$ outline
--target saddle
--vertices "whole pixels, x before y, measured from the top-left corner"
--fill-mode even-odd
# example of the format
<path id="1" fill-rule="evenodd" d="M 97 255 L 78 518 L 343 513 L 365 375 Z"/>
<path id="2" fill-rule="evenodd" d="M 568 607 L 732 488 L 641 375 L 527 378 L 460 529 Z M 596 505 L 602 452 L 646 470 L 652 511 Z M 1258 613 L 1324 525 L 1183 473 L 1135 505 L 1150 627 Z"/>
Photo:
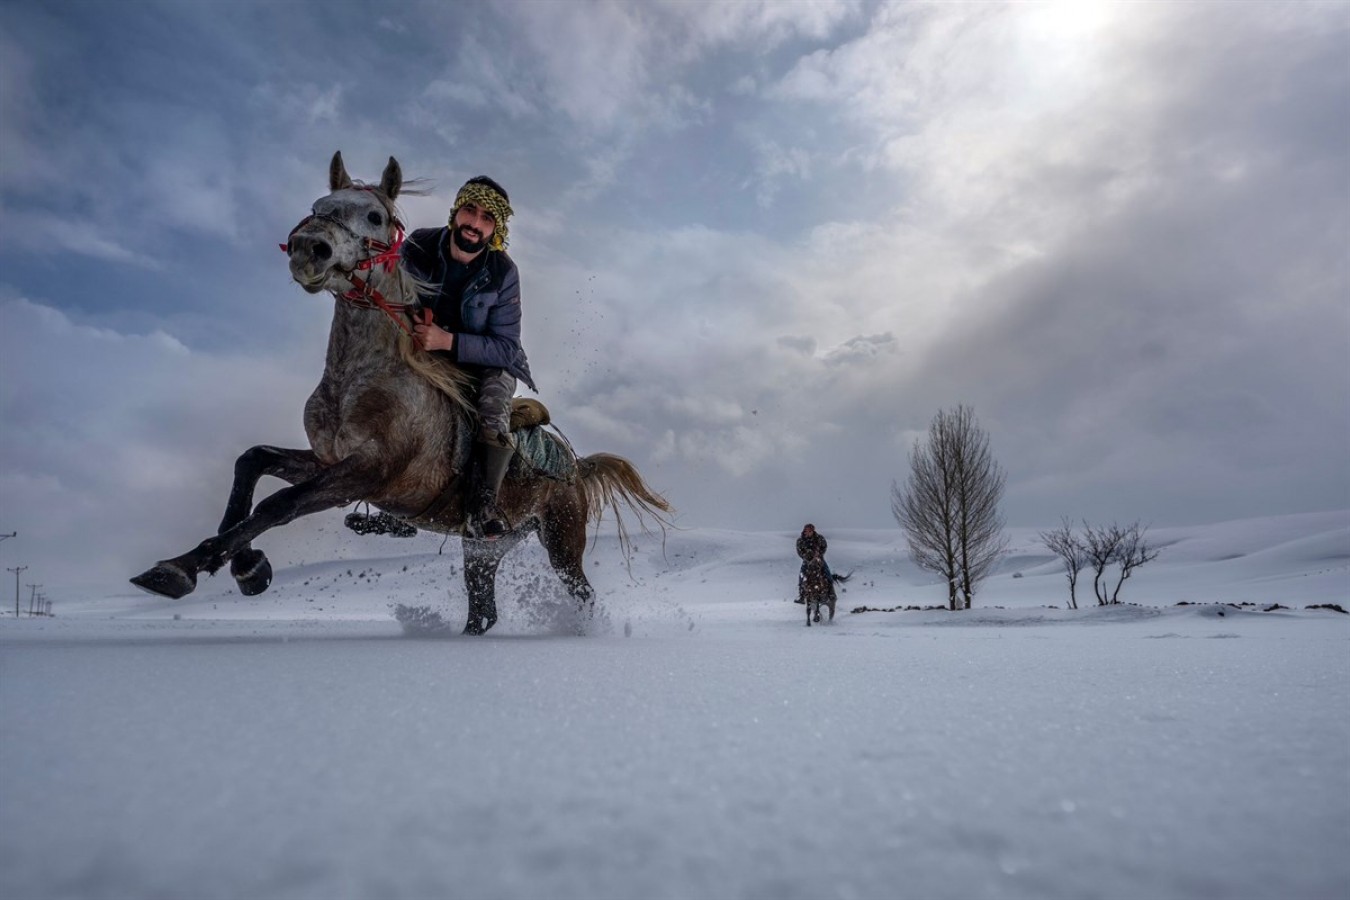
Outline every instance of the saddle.
<path id="1" fill-rule="evenodd" d="M 551 420 L 550 413 L 543 403 L 533 398 L 520 397 L 511 399 L 510 429 L 513 433 L 527 428 L 543 426 L 549 424 Z"/>

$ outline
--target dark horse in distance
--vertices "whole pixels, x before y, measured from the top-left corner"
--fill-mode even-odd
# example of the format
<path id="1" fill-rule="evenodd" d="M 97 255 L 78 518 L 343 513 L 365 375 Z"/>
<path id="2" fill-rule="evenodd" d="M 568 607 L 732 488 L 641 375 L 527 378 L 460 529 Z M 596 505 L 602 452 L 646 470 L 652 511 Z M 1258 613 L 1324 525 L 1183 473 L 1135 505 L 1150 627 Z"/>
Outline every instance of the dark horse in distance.
<path id="1" fill-rule="evenodd" d="M 806 623 L 809 628 L 813 622 L 821 623 L 821 604 L 828 605 L 828 620 L 832 622 L 835 612 L 837 597 L 834 584 L 848 582 L 851 575 L 842 575 L 830 573 L 821 556 L 815 556 L 803 562 L 799 579 L 799 593 L 806 606 Z"/>
<path id="2" fill-rule="evenodd" d="M 404 185 L 400 165 L 391 157 L 377 186 L 352 181 L 338 153 L 330 162 L 329 194 L 316 201 L 285 243 L 292 278 L 308 293 L 330 292 L 335 300 L 324 374 L 303 410 L 309 449 L 254 446 L 237 459 L 232 489 L 217 533 L 182 555 L 161 561 L 131 582 L 150 592 L 176 599 L 194 591 L 199 571 L 215 572 L 227 563 L 243 595 L 256 595 L 268 589 L 272 575 L 270 563 L 250 542 L 268 530 L 303 516 L 364 500 L 418 528 L 463 536 L 464 578 L 469 600 L 465 634 L 483 634 L 496 623 L 495 576 L 502 557 L 530 534 L 537 533 L 551 564 L 583 614 L 590 612 L 594 592 L 582 567 L 587 526 L 609 506 L 618 517 L 620 503 L 644 522 L 648 514 L 664 525 L 671 509 L 665 499 L 650 489 L 630 462 L 611 453 L 574 458 L 574 475 L 563 479 L 545 477 L 516 457 L 498 499 L 515 530 L 496 540 L 481 540 L 467 534 L 463 484 L 475 428 L 469 377 L 461 370 L 422 351 L 413 341 L 408 322 L 420 312 L 417 283 L 398 264 L 403 230 L 394 203 Z M 255 487 L 262 475 L 274 476 L 290 484 L 254 505 Z"/>

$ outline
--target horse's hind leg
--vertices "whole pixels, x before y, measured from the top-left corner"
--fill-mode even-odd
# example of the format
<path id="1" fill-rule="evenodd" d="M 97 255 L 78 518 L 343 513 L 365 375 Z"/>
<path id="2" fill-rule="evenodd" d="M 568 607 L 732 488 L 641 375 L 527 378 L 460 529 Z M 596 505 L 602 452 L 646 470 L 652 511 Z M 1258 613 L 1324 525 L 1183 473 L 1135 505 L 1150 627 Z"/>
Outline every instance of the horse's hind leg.
<path id="1" fill-rule="evenodd" d="M 558 574 L 565 588 L 577 604 L 578 611 L 584 615 L 590 612 L 593 604 L 594 590 L 583 570 L 583 563 L 586 541 L 584 504 L 579 496 L 570 495 L 550 504 L 542 518 L 539 534 L 540 540 L 548 555 L 550 563 Z"/>
<path id="2" fill-rule="evenodd" d="M 218 529 L 218 534 L 224 533 L 244 520 L 252 512 L 254 492 L 261 477 L 270 475 L 294 485 L 314 477 L 322 468 L 315 454 L 308 450 L 287 449 L 261 445 L 246 450 L 236 461 L 233 482 L 226 510 Z M 264 553 L 245 544 L 230 559 L 230 570 L 244 596 L 254 596 L 267 590 L 272 577 L 272 569 Z"/>

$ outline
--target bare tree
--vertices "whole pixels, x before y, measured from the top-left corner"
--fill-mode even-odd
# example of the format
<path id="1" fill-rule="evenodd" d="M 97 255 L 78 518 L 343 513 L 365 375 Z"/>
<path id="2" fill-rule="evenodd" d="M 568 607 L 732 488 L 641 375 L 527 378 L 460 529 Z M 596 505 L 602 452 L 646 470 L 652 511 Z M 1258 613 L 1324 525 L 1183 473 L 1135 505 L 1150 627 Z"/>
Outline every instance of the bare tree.
<path id="1" fill-rule="evenodd" d="M 1003 492 L 1006 477 L 990 452 L 988 436 L 978 425 L 970 407 L 960 406 L 952 411 L 940 411 L 931 423 L 926 440 L 917 440 L 910 455 L 910 473 L 903 488 L 892 483 L 892 512 L 905 533 L 914 561 L 923 569 L 937 573 L 947 582 L 949 609 L 970 608 L 976 586 L 990 572 L 1006 547 L 1002 518 L 997 508 Z"/>
<path id="2" fill-rule="evenodd" d="M 1058 529 L 1039 533 L 1042 543 L 1059 558 L 1064 567 L 1069 584 L 1070 596 L 1069 608 L 1077 610 L 1076 593 L 1076 586 L 1079 574 L 1089 563 L 1087 548 L 1084 544 L 1074 533 L 1073 527 L 1066 517 Z"/>
<path id="3" fill-rule="evenodd" d="M 932 441 L 926 446 L 916 440 L 910 459 L 910 474 L 903 490 L 893 481 L 891 497 L 892 512 L 906 535 L 912 558 L 921 569 L 936 573 L 944 579 L 947 585 L 949 610 L 956 610 L 959 573 L 959 558 L 950 480 L 939 463 L 939 456 Z"/>
<path id="4" fill-rule="evenodd" d="M 987 433 L 980 428 L 970 408 L 961 406 L 949 418 L 949 425 L 955 434 L 953 463 L 957 473 L 957 527 L 960 552 L 964 608 L 971 608 L 975 588 L 993 569 L 1007 548 L 1007 540 L 1003 533 L 1004 521 L 998 510 L 1005 486 L 1005 475 L 992 454 Z"/>

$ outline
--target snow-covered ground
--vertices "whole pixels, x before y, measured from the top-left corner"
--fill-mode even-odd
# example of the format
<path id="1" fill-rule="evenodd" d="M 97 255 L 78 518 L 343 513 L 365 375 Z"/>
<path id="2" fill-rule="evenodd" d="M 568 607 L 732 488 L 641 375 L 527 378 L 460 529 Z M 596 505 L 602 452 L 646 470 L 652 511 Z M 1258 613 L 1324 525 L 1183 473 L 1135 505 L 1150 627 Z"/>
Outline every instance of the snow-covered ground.
<path id="1" fill-rule="evenodd" d="M 601 611 L 583 635 L 534 544 L 507 558 L 500 581 L 501 623 L 483 639 L 406 631 L 394 617 L 397 605 L 427 607 L 460 628 L 466 611 L 456 544 L 427 534 L 405 542 L 330 534 L 323 545 L 260 541 L 280 567 L 270 592 L 242 599 L 226 576 L 208 579 L 186 600 L 162 601 L 120 587 L 62 598 L 55 619 L 0 619 L 0 896 L 7 898 L 187 897 L 744 898 L 1338 898 L 1350 895 L 1350 616 L 1309 604 L 1350 605 L 1350 512 L 1151 530 L 1164 552 L 1124 585 L 1125 606 L 1097 609 L 1088 577 L 1069 611 L 1066 579 L 1029 532 L 1016 532 L 1007 564 L 982 587 L 972 611 L 850 612 L 853 608 L 940 605 L 946 592 L 908 561 L 899 532 L 823 528 L 836 571 L 855 571 L 832 626 L 807 629 L 794 594 L 794 534 L 688 530 L 640 540 L 629 572 L 607 533 L 587 562 Z"/>

